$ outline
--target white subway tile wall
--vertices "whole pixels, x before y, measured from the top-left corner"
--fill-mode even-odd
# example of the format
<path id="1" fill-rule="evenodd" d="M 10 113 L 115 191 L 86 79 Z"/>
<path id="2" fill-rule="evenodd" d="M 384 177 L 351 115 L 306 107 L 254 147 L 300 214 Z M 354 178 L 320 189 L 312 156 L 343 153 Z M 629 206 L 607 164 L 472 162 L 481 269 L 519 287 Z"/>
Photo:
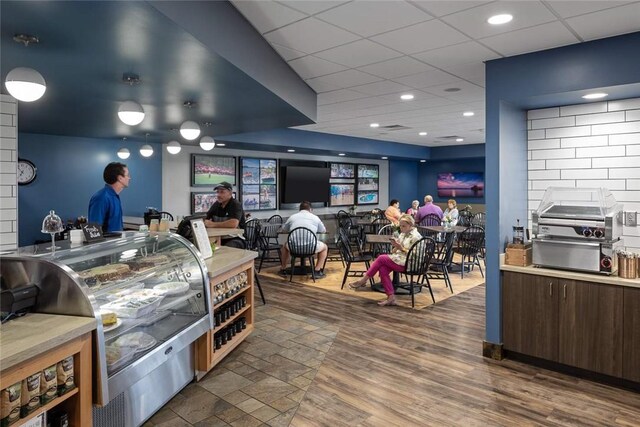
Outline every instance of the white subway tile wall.
<path id="1" fill-rule="evenodd" d="M 528 111 L 528 190 L 529 227 L 531 227 L 531 215 L 537 208 L 546 189 L 551 186 L 575 187 L 602 187 L 609 188 L 618 202 L 623 204 L 625 211 L 640 211 L 640 98 L 635 98 L 541 109 Z M 628 227 L 623 228 L 624 242 L 627 249 L 640 252 L 640 227 Z"/>
<path id="2" fill-rule="evenodd" d="M 16 172 L 17 162 L 17 101 L 9 95 L 0 94 L 0 105 L 0 251 L 13 250 L 17 248 L 17 176 Z"/>

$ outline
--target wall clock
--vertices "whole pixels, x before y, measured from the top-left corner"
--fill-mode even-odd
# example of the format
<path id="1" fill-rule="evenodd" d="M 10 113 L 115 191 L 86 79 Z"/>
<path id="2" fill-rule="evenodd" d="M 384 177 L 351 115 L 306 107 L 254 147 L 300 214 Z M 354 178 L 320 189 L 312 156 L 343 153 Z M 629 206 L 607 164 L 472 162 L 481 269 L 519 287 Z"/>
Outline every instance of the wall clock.
<path id="1" fill-rule="evenodd" d="M 25 159 L 18 159 L 17 168 L 17 181 L 19 185 L 25 185 L 29 184 L 35 180 L 37 173 L 37 169 L 33 162 Z"/>

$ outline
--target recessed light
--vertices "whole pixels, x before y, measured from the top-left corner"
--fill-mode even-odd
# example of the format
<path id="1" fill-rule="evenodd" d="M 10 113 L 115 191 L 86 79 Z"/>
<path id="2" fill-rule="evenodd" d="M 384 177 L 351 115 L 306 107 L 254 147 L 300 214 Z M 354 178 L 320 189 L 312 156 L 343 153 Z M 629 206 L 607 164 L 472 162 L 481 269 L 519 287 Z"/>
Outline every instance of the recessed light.
<path id="1" fill-rule="evenodd" d="M 462 142 L 465 140 L 462 138 L 458 138 L 457 137 L 456 142 Z"/>
<path id="2" fill-rule="evenodd" d="M 224 143 L 217 143 L 218 148 L 219 147 L 223 147 L 227 145 Z"/>
<path id="3" fill-rule="evenodd" d="M 421 132 L 420 131 L 418 135 L 421 136 L 426 136 L 428 133 L 424 131 Z"/>
<path id="4" fill-rule="evenodd" d="M 337 155 L 341 156 L 345 156 L 347 154 L 343 153 L 340 153 Z"/>
<path id="5" fill-rule="evenodd" d="M 463 116 L 468 117 L 470 117 L 475 115 L 475 113 L 471 111 L 468 111 L 463 113 Z"/>
<path id="6" fill-rule="evenodd" d="M 404 94 L 400 96 L 401 100 L 412 100 L 414 99 L 414 95 L 410 94 Z"/>
<path id="7" fill-rule="evenodd" d="M 372 128 L 377 128 L 381 125 L 378 123 L 371 123 L 369 126 Z"/>
<path id="8" fill-rule="evenodd" d="M 499 14 L 497 15 L 492 16 L 486 21 L 490 24 L 493 25 L 500 25 L 505 24 L 509 22 L 513 19 L 513 16 L 509 14 Z"/>
<path id="9" fill-rule="evenodd" d="M 423 159 L 419 161 L 422 163 L 425 163 L 426 161 L 427 160 Z"/>
<path id="10" fill-rule="evenodd" d="M 461 90 L 460 88 L 454 87 L 450 87 L 452 88 L 447 88 L 443 90 L 446 92 L 457 92 Z"/>
<path id="11" fill-rule="evenodd" d="M 608 94 L 606 93 L 590 93 L 592 94 L 587 94 L 581 97 L 584 99 L 599 99 L 608 96 Z"/>
<path id="12" fill-rule="evenodd" d="M 385 156 L 384 156 L 380 158 L 383 160 L 387 160 L 389 158 Z"/>
<path id="13" fill-rule="evenodd" d="M 287 152 L 293 153 L 294 151 L 295 153 L 295 149 L 288 149 Z"/>

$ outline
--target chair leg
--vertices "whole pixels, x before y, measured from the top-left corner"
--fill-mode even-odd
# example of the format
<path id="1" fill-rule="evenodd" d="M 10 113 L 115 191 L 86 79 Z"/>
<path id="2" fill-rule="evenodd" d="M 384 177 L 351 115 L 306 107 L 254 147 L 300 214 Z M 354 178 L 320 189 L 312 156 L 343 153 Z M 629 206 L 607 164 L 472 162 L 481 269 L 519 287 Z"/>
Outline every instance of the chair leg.
<path id="1" fill-rule="evenodd" d="M 257 286 L 262 300 L 264 305 L 266 305 L 266 301 L 264 295 L 257 273 L 254 268 L 254 278 L 256 285 Z"/>
<path id="2" fill-rule="evenodd" d="M 258 270 L 258 272 L 260 272 L 262 267 L 263 262 L 266 256 L 267 252 L 266 250 L 263 250 L 261 256 L 259 265 Z"/>
<path id="3" fill-rule="evenodd" d="M 311 273 L 313 282 L 315 283 L 315 266 L 314 257 L 313 255 L 309 257 L 311 268 Z"/>
<path id="4" fill-rule="evenodd" d="M 414 286 L 413 275 L 411 275 L 409 286 L 410 286 L 410 291 L 412 304 L 412 308 L 414 308 L 415 304 Z"/>
<path id="5" fill-rule="evenodd" d="M 290 280 L 288 281 L 292 282 L 292 280 L 294 269 L 295 258 L 292 254 L 291 256 L 291 260 L 290 275 Z"/>
<path id="6" fill-rule="evenodd" d="M 373 277 L 371 277 L 369 278 L 370 286 L 373 287 L 375 283 Z M 370 267 L 370 263 L 369 261 L 365 261 L 365 265 L 368 271 Z M 366 275 L 366 271 L 364 274 Z"/>
<path id="7" fill-rule="evenodd" d="M 448 285 L 449 289 L 450 289 L 451 293 L 453 293 L 452 284 L 448 273 L 448 269 L 447 266 L 443 266 L 443 273 L 445 280 L 445 284 Z"/>
<path id="8" fill-rule="evenodd" d="M 277 250 L 279 260 L 280 264 L 282 260 L 282 255 L 281 250 L 279 247 Z"/>
<path id="9" fill-rule="evenodd" d="M 428 276 L 427 278 L 425 274 L 425 276 L 426 280 L 428 289 L 429 289 L 430 294 L 432 298 L 433 303 L 435 304 L 435 300 L 434 295 L 432 291 L 432 288 L 429 281 Z"/>
<path id="10" fill-rule="evenodd" d="M 352 263 L 348 262 L 347 263 L 345 270 L 345 271 L 342 282 L 341 289 L 343 289 L 347 279 L 351 264 Z"/>
<path id="11" fill-rule="evenodd" d="M 479 261 L 477 254 L 476 253 L 475 260 L 476 261 L 480 271 L 483 278 L 485 277 L 483 272 L 482 267 Z"/>

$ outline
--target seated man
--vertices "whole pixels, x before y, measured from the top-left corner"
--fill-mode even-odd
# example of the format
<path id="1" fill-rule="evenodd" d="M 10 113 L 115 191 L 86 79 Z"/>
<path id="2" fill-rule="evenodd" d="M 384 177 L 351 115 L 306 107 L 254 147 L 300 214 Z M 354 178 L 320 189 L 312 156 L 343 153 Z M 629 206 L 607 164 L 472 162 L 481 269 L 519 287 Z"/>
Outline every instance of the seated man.
<path id="1" fill-rule="evenodd" d="M 300 205 L 299 212 L 291 216 L 283 226 L 283 230 L 289 232 L 295 228 L 302 227 L 309 229 L 315 233 L 325 233 L 326 229 L 320 218 L 311 212 L 311 204 L 307 201 L 303 201 Z M 321 278 L 325 277 L 323 269 L 328 253 L 328 246 L 324 243 L 318 240 L 315 252 L 317 255 L 317 261 L 315 265 L 315 278 Z M 287 246 L 285 243 L 282 248 L 281 269 L 282 273 L 288 265 L 290 254 Z"/>
<path id="2" fill-rule="evenodd" d="M 433 203 L 433 197 L 430 195 L 426 195 L 424 198 L 424 205 L 418 209 L 418 211 L 415 217 L 415 221 L 417 224 L 421 224 L 421 222 L 426 216 L 430 214 L 434 214 L 438 216 L 440 220 L 443 218 L 443 212 L 441 208 Z"/>
<path id="3" fill-rule="evenodd" d="M 207 228 L 245 228 L 245 217 L 241 203 L 232 197 L 232 185 L 227 182 L 222 182 L 214 188 L 217 199 L 207 212 L 204 223 Z M 222 239 L 222 245 L 242 249 L 246 247 L 243 237 L 234 237 L 232 238 Z"/>

